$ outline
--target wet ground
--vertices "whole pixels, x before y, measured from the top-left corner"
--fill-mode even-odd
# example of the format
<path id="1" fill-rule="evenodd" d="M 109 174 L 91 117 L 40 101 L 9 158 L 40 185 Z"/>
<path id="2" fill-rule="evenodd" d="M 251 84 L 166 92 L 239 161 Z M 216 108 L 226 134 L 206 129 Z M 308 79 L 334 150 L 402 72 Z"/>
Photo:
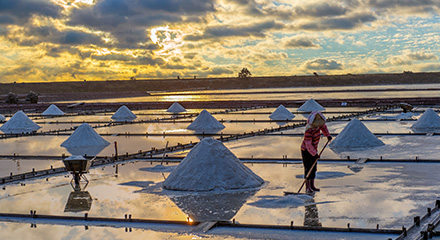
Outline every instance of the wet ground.
<path id="1" fill-rule="evenodd" d="M 293 221 L 295 226 L 318 226 L 344 228 L 350 223 L 350 227 L 375 229 L 379 223 L 380 228 L 398 229 L 412 225 L 413 216 L 424 214 L 440 196 L 439 176 L 440 163 L 372 162 L 363 163 L 343 162 L 349 155 L 351 159 L 363 158 L 380 159 L 439 159 L 438 135 L 388 135 L 384 133 L 412 133 L 411 126 L 421 114 L 415 114 L 413 119 L 396 121 L 366 121 L 393 117 L 399 114 L 396 109 L 396 113 L 364 116 L 363 123 L 375 134 L 386 144 L 382 147 L 352 151 L 335 151 L 327 147 L 321 158 L 341 159 L 340 162 L 319 162 L 317 183 L 321 190 L 312 197 L 301 198 L 283 195 L 283 191 L 297 191 L 302 182 L 303 170 L 301 163 L 281 164 L 245 164 L 266 182 L 260 189 L 214 193 L 186 193 L 163 190 L 162 183 L 177 164 L 170 163 L 163 166 L 147 161 L 133 161 L 120 164 L 94 168 L 86 175 L 90 183 L 79 191 L 73 190 L 69 173 L 3 185 L 0 191 L 0 208 L 2 213 L 28 213 L 32 208 L 40 214 L 70 216 L 82 216 L 87 212 L 89 216 L 119 218 L 131 213 L 134 218 L 185 221 L 189 217 L 195 221 L 235 219 L 238 223 L 251 224 L 288 225 Z M 28 223 L 0 222 L 0 232 L 7 238 L 23 238 L 43 236 L 49 230 L 52 234 L 50 239 L 71 238 L 110 239 L 140 238 L 155 239 L 192 239 L 196 238 L 219 239 L 259 239 L 271 238 L 288 239 L 292 237 L 292 232 L 269 230 L 215 228 L 207 234 L 194 234 L 185 226 L 145 226 L 127 231 L 123 226 L 113 226 L 91 227 L 85 231 L 83 224 L 78 226 L 72 222 L 42 223 L 30 230 Z M 169 123 L 145 123 L 97 128 L 97 133 L 108 134 L 103 138 L 112 143 L 117 140 L 120 153 L 132 153 L 153 148 L 163 148 L 168 140 L 170 145 L 200 141 L 198 136 L 119 136 L 118 133 L 193 133 L 185 128 L 191 123 L 177 120 Z M 300 158 L 301 136 L 288 134 L 303 133 L 304 128 L 282 131 L 286 135 L 270 134 L 224 143 L 238 158 Z M 0 155 L 69 155 L 60 145 L 69 135 L 52 135 L 0 139 Z M 246 111 L 242 114 L 218 114 L 213 116 L 224 121 L 225 129 L 221 130 L 224 134 L 241 133 L 280 126 L 272 122 L 258 122 L 234 123 L 233 120 L 268 120 L 268 114 L 276 108 L 266 108 Z M 63 166 L 62 161 L 17 159 L 1 159 L 0 176 L 50 168 Z M 109 121 L 111 114 L 55 118 L 48 120 L 37 120 L 44 131 L 78 126 L 80 121 Z M 365 239 L 364 234 L 325 233 L 313 232 L 313 238 L 309 232 L 296 231 L 295 239 L 322 239 L 328 238 Z M 144 120 L 164 117 L 164 111 L 145 110 L 135 112 Z M 328 122 L 329 131 L 336 135 L 346 126 L 347 121 Z M 70 202 L 76 195 L 88 200 L 86 206 Z M 114 153 L 114 147 L 111 143 L 99 155 L 110 156 Z M 332 108 L 327 111 L 360 111 L 364 108 Z M 368 239 L 384 239 L 396 236 L 380 235 L 368 235 Z M 170 156 L 186 156 L 187 151 L 169 153 Z M 290 109 L 296 116 L 295 120 L 304 120 L 305 116 Z M 337 113 L 328 113 L 327 117 L 341 115 Z M 67 122 L 57 124 L 56 120 Z"/>

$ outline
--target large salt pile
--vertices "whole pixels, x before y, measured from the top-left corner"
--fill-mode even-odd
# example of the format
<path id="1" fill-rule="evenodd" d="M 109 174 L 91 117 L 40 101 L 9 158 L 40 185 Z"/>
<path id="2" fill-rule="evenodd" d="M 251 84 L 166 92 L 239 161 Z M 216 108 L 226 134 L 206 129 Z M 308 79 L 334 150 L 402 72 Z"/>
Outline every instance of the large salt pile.
<path id="1" fill-rule="evenodd" d="M 71 135 L 71 136 L 62 143 L 61 146 L 66 148 L 72 155 L 85 155 L 94 156 L 98 154 L 103 149 L 110 144 L 109 142 L 104 139 L 87 123 L 84 123 L 78 127 Z"/>
<path id="2" fill-rule="evenodd" d="M 133 121 L 133 120 L 137 118 L 137 117 L 127 106 L 123 105 L 112 115 L 111 119 L 112 119 L 117 122 Z"/>
<path id="3" fill-rule="evenodd" d="M 431 130 L 436 130 L 440 129 L 440 116 L 432 109 L 427 109 L 424 113 L 411 127 L 412 129 Z"/>
<path id="4" fill-rule="evenodd" d="M 276 110 L 269 115 L 269 118 L 273 120 L 290 120 L 294 118 L 296 116 L 293 114 L 287 109 L 282 105 L 280 105 Z"/>
<path id="5" fill-rule="evenodd" d="M 167 112 L 173 113 L 177 113 L 184 112 L 187 110 L 177 102 L 174 102 L 167 110 Z"/>
<path id="6" fill-rule="evenodd" d="M 375 136 L 361 121 L 357 119 L 352 119 L 347 125 L 335 139 L 331 142 L 329 146 L 333 149 L 351 149 L 368 148 L 381 146 L 385 144 Z"/>
<path id="7" fill-rule="evenodd" d="M 0 122 L 4 122 L 6 120 L 6 116 L 5 118 L 1 113 L 0 116 Z"/>
<path id="8" fill-rule="evenodd" d="M 171 190 L 190 191 L 207 191 L 216 190 L 239 189 L 246 189 L 260 187 L 265 181 L 254 173 L 248 168 L 227 148 L 220 141 L 210 138 L 205 138 L 200 141 L 188 154 L 164 182 L 164 188 Z"/>
<path id="9" fill-rule="evenodd" d="M 66 114 L 61 110 L 56 106 L 57 105 L 52 104 L 41 114 L 44 116 L 60 116 Z"/>
<path id="10" fill-rule="evenodd" d="M 194 130 L 208 130 L 217 129 L 219 130 L 225 128 L 225 126 L 212 116 L 208 111 L 204 110 L 202 110 L 202 111 L 194 121 L 187 128 L 187 129 Z"/>
<path id="11" fill-rule="evenodd" d="M 296 110 L 306 112 L 319 111 L 323 111 L 326 109 L 318 103 L 313 99 L 310 99 L 307 101 L 301 106 Z"/>
<path id="12" fill-rule="evenodd" d="M 4 124 L 0 127 L 0 130 L 4 132 L 5 133 L 10 133 L 14 134 L 27 133 L 36 131 L 41 127 L 34 122 L 22 111 L 18 111 Z"/>

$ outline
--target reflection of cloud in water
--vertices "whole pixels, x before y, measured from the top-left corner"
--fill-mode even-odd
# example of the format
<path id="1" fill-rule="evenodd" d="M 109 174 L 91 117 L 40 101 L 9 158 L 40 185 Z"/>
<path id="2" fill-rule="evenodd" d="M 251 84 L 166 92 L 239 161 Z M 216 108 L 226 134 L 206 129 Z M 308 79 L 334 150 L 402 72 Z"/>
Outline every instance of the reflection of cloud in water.
<path id="1" fill-rule="evenodd" d="M 312 199 L 314 197 L 307 195 L 288 195 L 284 196 L 262 196 L 261 195 L 260 200 L 247 204 L 261 208 L 292 208 L 306 205 L 308 200 Z"/>
<path id="2" fill-rule="evenodd" d="M 139 170 L 141 171 L 152 172 L 172 172 L 177 166 L 178 165 L 170 166 L 165 166 L 160 164 L 153 167 L 140 168 Z"/>
<path id="3" fill-rule="evenodd" d="M 343 172 L 339 172 L 323 171 L 318 171 L 316 174 L 316 179 L 330 179 L 344 177 L 349 176 L 354 174 L 345 173 Z M 303 173 L 298 175 L 296 175 L 296 178 L 303 179 L 304 177 Z"/>
<path id="4" fill-rule="evenodd" d="M 177 191 L 164 191 L 167 193 L 174 194 L 168 197 L 184 212 L 189 215 L 189 217 L 195 221 L 226 221 L 232 219 L 240 209 L 246 202 L 248 198 L 252 197 L 258 190 L 257 190 L 235 191 L 229 191 L 202 193 L 189 193 L 177 192 L 178 193 L 183 193 L 175 195 Z"/>
<path id="5" fill-rule="evenodd" d="M 101 151 L 107 147 L 109 145 L 104 145 L 106 146 L 98 146 L 80 147 L 65 147 L 68 152 L 73 155 L 79 155 L 83 156 L 86 155 L 90 156 L 94 156 L 98 155 Z"/>

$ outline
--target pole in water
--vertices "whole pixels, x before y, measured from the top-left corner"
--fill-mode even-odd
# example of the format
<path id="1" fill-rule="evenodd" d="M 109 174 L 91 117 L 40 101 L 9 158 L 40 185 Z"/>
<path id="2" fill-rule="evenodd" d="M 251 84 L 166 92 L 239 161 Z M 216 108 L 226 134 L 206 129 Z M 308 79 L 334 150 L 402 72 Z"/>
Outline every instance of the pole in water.
<path id="1" fill-rule="evenodd" d="M 115 159 L 118 159 L 118 150 L 117 141 L 114 142 L 115 152 Z"/>

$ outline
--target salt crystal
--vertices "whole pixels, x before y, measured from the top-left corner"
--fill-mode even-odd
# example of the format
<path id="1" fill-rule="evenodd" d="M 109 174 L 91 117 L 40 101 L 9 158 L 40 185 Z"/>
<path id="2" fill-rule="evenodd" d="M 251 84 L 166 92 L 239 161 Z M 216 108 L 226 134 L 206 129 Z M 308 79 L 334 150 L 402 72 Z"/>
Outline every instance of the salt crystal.
<path id="1" fill-rule="evenodd" d="M 176 113 L 184 112 L 187 110 L 177 102 L 174 102 L 167 110 L 167 112 Z"/>
<path id="2" fill-rule="evenodd" d="M 341 148 L 347 149 L 366 148 L 375 147 L 384 145 L 384 143 L 375 136 L 361 121 L 357 119 L 352 119 L 347 125 L 330 144 L 329 146 L 336 149 Z"/>
<path id="3" fill-rule="evenodd" d="M 111 119 L 112 119 L 117 122 L 133 121 L 133 120 L 137 118 L 137 117 L 129 108 L 124 105 L 123 105 L 112 115 Z"/>
<path id="4" fill-rule="evenodd" d="M 319 111 L 323 111 L 326 109 L 318 103 L 313 99 L 310 99 L 307 101 L 301 106 L 296 110 L 306 112 Z"/>
<path id="5" fill-rule="evenodd" d="M 294 118 L 296 116 L 293 114 L 287 109 L 282 105 L 281 105 L 271 114 L 270 114 L 269 118 L 273 120 L 290 120 Z"/>
<path id="6" fill-rule="evenodd" d="M 208 111 L 204 110 L 203 110 L 194 121 L 194 122 L 190 124 L 187 128 L 187 129 L 194 130 L 206 130 L 217 129 L 221 129 L 225 128 L 225 126 L 212 116 Z"/>
<path id="7" fill-rule="evenodd" d="M 261 186 L 265 181 L 254 173 L 247 167 L 220 141 L 210 138 L 204 138 L 194 147 L 164 182 L 164 187 L 170 190 L 193 191 L 202 191 L 255 188 Z"/>
<path id="8" fill-rule="evenodd" d="M 57 105 L 52 104 L 41 114 L 44 116 L 60 116 L 66 114 L 61 110 L 56 106 Z"/>
<path id="9" fill-rule="evenodd" d="M 0 127 L 0 130 L 4 132 L 5 133 L 11 133 L 16 134 L 32 132 L 36 131 L 42 127 L 38 125 L 33 121 L 22 111 L 18 111 L 4 124 Z"/>
<path id="10" fill-rule="evenodd" d="M 440 129 L 440 116 L 432 109 L 427 109 L 424 113 L 411 127 L 411 128 L 416 129 L 422 129 L 431 130 Z"/>

